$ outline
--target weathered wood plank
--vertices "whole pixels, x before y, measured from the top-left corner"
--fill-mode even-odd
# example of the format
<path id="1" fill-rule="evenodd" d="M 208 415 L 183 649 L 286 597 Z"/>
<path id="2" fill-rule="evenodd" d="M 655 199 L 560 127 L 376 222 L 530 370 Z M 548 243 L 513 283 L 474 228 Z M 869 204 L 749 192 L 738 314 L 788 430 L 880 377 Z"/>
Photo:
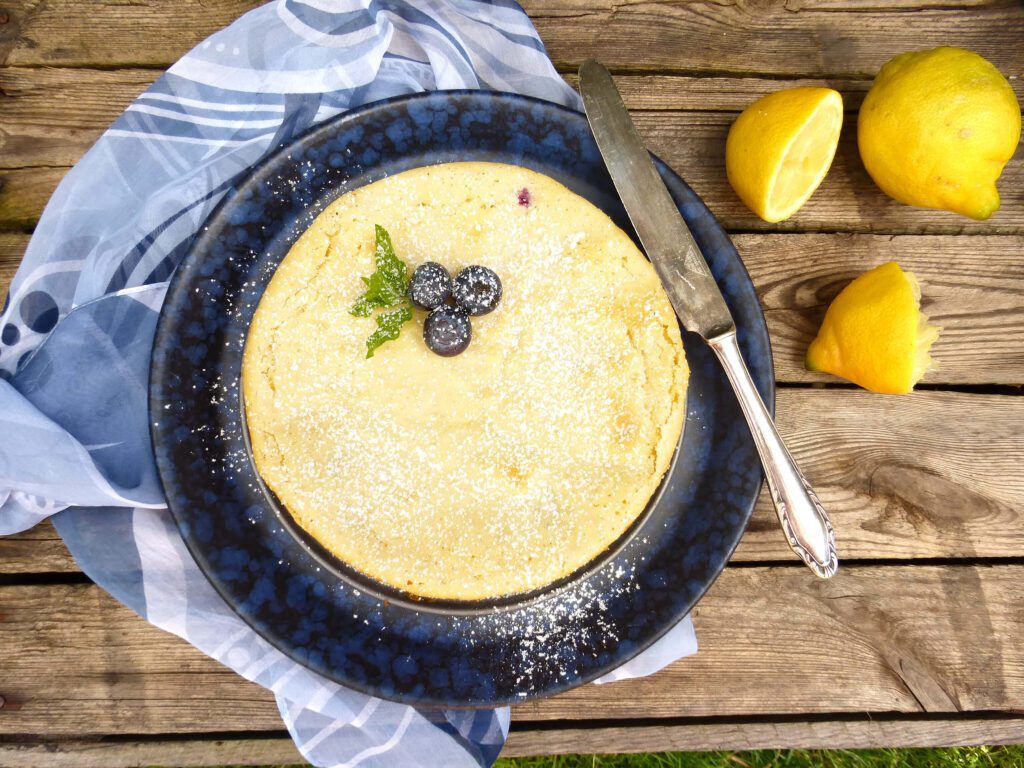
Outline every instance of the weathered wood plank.
<path id="1" fill-rule="evenodd" d="M 162 73 L 158 70 L 130 69 L 112 71 L 46 68 L 0 68 L 0 166 L 13 169 L 27 167 L 73 165 L 136 96 L 141 93 Z"/>
<path id="2" fill-rule="evenodd" d="M 292 741 L 285 736 L 264 739 L 168 740 L 153 740 L 130 742 L 110 742 L 94 741 L 27 743 L 0 743 L 0 768 L 135 768 L 203 768 L 211 766 L 260 766 L 307 765 Z"/>
<path id="3" fill-rule="evenodd" d="M 183 0 L 173 3 L 150 0 L 126 3 L 115 0 L 96 0 L 86 3 L 64 0 L 45 2 L 38 0 L 9 0 L 2 11 L 7 20 L 0 25 L 0 64 L 38 66 L 168 66 L 201 40 L 232 22 L 244 13 L 262 4 L 262 0 Z"/>
<path id="4" fill-rule="evenodd" d="M 621 74 L 613 77 L 627 107 L 635 111 L 670 111 L 675 110 L 740 112 L 760 97 L 781 89 L 799 87 L 829 87 L 842 93 L 847 120 L 853 119 L 871 85 L 871 81 L 866 79 L 820 78 L 792 78 L 780 79 L 765 75 L 759 77 L 743 76 L 639 74 Z M 571 86 L 578 87 L 578 76 L 569 72 L 563 77 Z"/>
<path id="5" fill-rule="evenodd" d="M 790 221 L 770 227 L 747 211 L 729 188 L 724 171 L 724 139 L 735 113 L 707 112 L 711 109 L 740 109 L 756 97 L 791 83 L 777 80 L 754 78 L 620 77 L 619 81 L 652 148 L 685 176 L 729 228 L 743 230 L 827 230 L 906 232 L 1024 232 L 1024 160 L 1018 157 L 1010 163 L 1002 178 L 1003 210 L 985 224 L 942 212 L 921 211 L 893 202 L 877 189 L 864 171 L 856 150 L 854 121 L 850 115 L 834 167 L 822 187 L 803 210 Z M 0 90 L 5 94 L 0 123 L 0 229 L 21 229 L 35 221 L 67 166 L 76 161 L 125 106 L 159 72 L 139 69 L 113 72 L 91 70 L 0 68 Z M 852 107 L 860 97 L 867 84 L 846 81 L 833 84 L 848 89 Z"/>
<path id="6" fill-rule="evenodd" d="M 1018 597 L 1024 566 L 848 567 L 830 582 L 815 581 L 801 567 L 728 569 L 694 612 L 702 651 L 649 678 L 603 686 L 586 686 L 566 694 L 515 708 L 518 721 L 758 715 L 845 712 L 947 712 L 1024 709 L 1024 648 L 1016 641 L 1024 627 Z M 270 694 L 223 668 L 184 643 L 147 625 L 92 585 L 0 588 L 0 644 L 6 651 L 0 674 L 0 693 L 10 703 L 0 710 L 0 732 L 12 738 L 44 733 L 51 739 L 113 733 L 154 734 L 175 732 L 280 730 L 279 716 Z"/>
<path id="7" fill-rule="evenodd" d="M 1024 55 L 1017 44 L 1024 29 L 1024 12 L 1019 8 L 993 2 L 971 8 L 937 8 L 916 3 L 866 3 L 860 8 L 838 3 L 821 9 L 816 3 L 769 2 L 765 3 L 666 2 L 597 0 L 527 0 L 522 4 L 533 20 L 555 63 L 571 69 L 587 58 L 597 58 L 613 68 L 651 71 L 660 68 L 675 70 L 786 74 L 796 76 L 872 77 L 886 60 L 904 51 L 950 44 L 975 50 L 995 62 L 1008 74 L 1019 74 L 1024 68 Z"/>
<path id="8" fill-rule="evenodd" d="M 1002 209 L 986 222 L 978 222 L 951 213 L 913 208 L 890 199 L 873 184 L 862 165 L 856 148 L 855 125 L 848 119 L 831 171 L 819 189 L 801 211 L 787 221 L 769 226 L 746 209 L 729 186 L 724 167 L 725 138 L 734 115 L 720 112 L 685 112 L 641 111 L 633 114 L 650 147 L 685 178 L 727 228 L 734 231 L 846 231 L 850 232 L 1024 234 L 1024 152 L 1019 151 L 1004 171 L 999 186 L 1003 198 Z M 25 227 L 36 221 L 49 197 L 67 168 L 51 167 L 0 170 L 0 230 Z"/>
<path id="9" fill-rule="evenodd" d="M 0 233 L 0 307 L 3 307 L 3 298 L 7 293 L 8 287 L 20 262 L 28 243 L 28 236 L 7 234 Z"/>
<path id="10" fill-rule="evenodd" d="M 229 730 L 239 730 L 245 721 L 254 729 L 276 729 L 274 699 L 268 692 L 244 681 L 185 643 L 149 625 L 93 585 L 0 587 L 0 638 L 21 645 L 14 655 L 5 650 L 5 662 L 0 670 L 0 694 L 6 701 L 0 712 L 0 732 L 7 734 L 74 733 L 82 729 L 93 734 L 122 731 L 130 726 L 135 733 L 191 731 L 236 722 Z M 93 728 L 88 720 L 98 716 Z"/>
<path id="11" fill-rule="evenodd" d="M 123 111 L 129 103 L 162 73 L 158 70 L 129 69 L 112 71 L 62 68 L 23 68 L 0 68 L 0 169 L 72 166 Z M 755 99 L 778 89 L 803 85 L 825 85 L 841 89 L 849 111 L 856 109 L 869 85 L 866 81 L 782 80 L 763 78 L 628 76 L 615 78 L 631 110 L 656 111 L 719 111 L 738 112 Z M 572 85 L 578 79 L 571 75 L 567 79 Z"/>
<path id="12" fill-rule="evenodd" d="M 129 104 L 162 73 L 157 69 L 124 69 L 108 71 L 95 69 L 0 67 L 0 167 L 11 169 L 26 167 L 72 165 Z M 648 110 L 741 110 L 755 99 L 780 88 L 802 85 L 828 85 L 842 91 L 849 111 L 858 107 L 870 83 L 862 80 L 825 81 L 821 79 L 793 80 L 748 77 L 628 76 L 618 76 L 617 81 L 630 108 Z M 567 78 L 575 84 L 575 75 Z"/>
<path id="13" fill-rule="evenodd" d="M 702 648 L 696 657 L 677 663 L 656 676 L 625 682 L 616 690 L 589 685 L 553 699 L 523 705 L 517 710 L 520 719 L 623 718 L 645 716 L 791 713 L 837 711 L 970 711 L 982 709 L 1017 709 L 1024 676 L 1024 650 L 1011 648 L 1022 617 L 1016 605 L 1018 566 L 997 567 L 848 567 L 829 582 L 812 581 L 799 569 L 728 569 L 693 613 Z"/>
<path id="14" fill-rule="evenodd" d="M 1024 398 L 924 392 L 902 397 L 877 395 L 859 391 L 784 390 L 779 393 L 777 414 L 781 432 L 836 523 L 840 559 L 1015 556 L 1021 552 L 1021 522 L 1024 517 L 1024 479 L 1015 468 L 1024 464 Z M 762 493 L 752 520 L 734 557 L 736 562 L 789 559 L 769 495 Z"/>
<path id="15" fill-rule="evenodd" d="M 941 45 L 957 45 L 977 50 L 1010 74 L 1020 74 L 1024 65 L 1019 43 L 1024 26 L 1024 14 L 1016 3 L 903 1 L 814 4 L 798 2 L 748 3 L 662 2 L 598 0 L 528 0 L 523 5 L 532 18 L 555 63 L 572 70 L 585 58 L 596 57 L 619 69 L 658 69 L 802 76 L 871 77 L 888 58 L 903 51 Z M 145 0 L 126 4 L 110 0 L 81 4 L 71 0 L 10 0 L 5 9 L 9 20 L 0 26 L 0 64 L 39 66 L 167 66 L 204 38 L 260 3 L 254 0 L 188 0 L 174 4 Z"/>
<path id="16" fill-rule="evenodd" d="M 1024 718 L 1002 719 L 946 719 L 914 720 L 901 718 L 887 720 L 817 721 L 768 723 L 739 721 L 727 724 L 712 723 L 549 730 L 512 730 L 501 756 L 512 757 L 554 754 L 614 754 L 640 752 L 775 749 L 844 749 L 1015 744 L 1024 742 Z"/>
<path id="17" fill-rule="evenodd" d="M 73 164 L 126 107 L 162 73 L 159 69 L 131 69 L 107 70 L 47 67 L 38 68 L 0 67 L 0 168 L 16 168 L 45 165 L 56 166 Z M 761 96 L 781 88 L 812 85 L 833 87 L 843 92 L 846 108 L 852 112 L 858 107 L 870 84 L 863 80 L 827 80 L 822 79 L 782 80 L 765 77 L 706 77 L 647 75 L 638 76 L 624 75 L 616 78 L 628 106 L 636 110 L 670 110 L 739 111 Z M 566 80 L 575 85 L 576 77 L 570 74 Z"/>
<path id="18" fill-rule="evenodd" d="M 130 102 L 163 73 L 158 69 L 131 69 L 105 70 L 57 67 L 0 67 L 0 167 L 11 168 L 46 165 L 72 165 Z M 768 77 L 743 77 L 647 75 L 623 75 L 615 78 L 628 106 L 635 110 L 667 110 L 740 111 L 757 98 L 782 88 L 801 86 L 827 86 L 843 92 L 846 110 L 855 111 L 871 83 L 864 80 L 787 79 L 781 80 Z M 571 74 L 566 79 L 574 86 L 578 78 Z"/>
<path id="19" fill-rule="evenodd" d="M 5 170 L 0 169 L 0 233 L 25 230 L 32 227 L 38 220 L 47 202 L 60 181 L 70 168 L 64 167 L 35 167 Z"/>
<path id="20" fill-rule="evenodd" d="M 29 743 L 0 743 L 0 768 L 39 768 L 42 764 L 49 768 L 157 768 L 161 766 L 180 768 L 201 768 L 209 766 L 260 766 L 307 765 L 291 740 L 283 735 L 275 738 L 258 739 L 176 740 L 151 740 L 136 742 L 111 742 L 93 741 Z"/>
<path id="21" fill-rule="evenodd" d="M 27 531 L 9 536 L 0 536 L 0 575 L 51 573 L 78 573 L 79 569 L 51 523 L 46 521 Z"/>
<path id="22" fill-rule="evenodd" d="M 876 747 L 909 747 L 1014 744 L 1024 742 L 1024 718 L 985 717 L 965 719 L 909 719 L 820 721 L 704 723 L 615 727 L 540 729 L 514 723 L 501 757 L 506 758 L 559 754 L 617 754 L 646 751 L 703 751 L 800 748 L 805 749 L 850 749 Z M 142 768 L 149 767 L 201 768 L 226 765 L 255 766 L 305 764 L 291 739 L 281 736 L 265 738 L 158 740 L 134 741 L 0 742 L 0 765 L 4 768 L 36 768 L 44 763 L 48 768 Z"/>
<path id="23" fill-rule="evenodd" d="M 841 559 L 877 559 L 1015 557 L 1022 551 L 1021 521 L 1024 516 L 1024 480 L 1018 470 L 1024 461 L 1024 397 L 990 396 L 925 391 L 902 397 L 883 396 L 851 390 L 783 390 L 778 393 L 778 422 L 792 450 L 832 515 L 838 531 Z M 78 569 L 48 525 L 12 539 L 0 539 L 0 573 L 72 572 Z M 769 498 L 762 493 L 750 525 L 734 557 L 734 562 L 789 561 L 793 557 L 785 544 Z"/>
<path id="24" fill-rule="evenodd" d="M 927 384 L 1023 384 L 1024 376 L 1024 273 L 1019 266 L 1024 247 L 1023 236 L 896 236 L 797 234 L 741 234 L 733 237 L 759 293 L 769 323 L 777 378 L 782 382 L 836 382 L 833 376 L 805 371 L 802 358 L 832 299 L 850 280 L 873 266 L 893 259 L 917 274 L 923 284 L 923 309 L 944 331 L 933 351 L 936 367 L 924 377 Z M 0 234 L 0 296 L 4 293 L 28 240 L 26 235 Z"/>

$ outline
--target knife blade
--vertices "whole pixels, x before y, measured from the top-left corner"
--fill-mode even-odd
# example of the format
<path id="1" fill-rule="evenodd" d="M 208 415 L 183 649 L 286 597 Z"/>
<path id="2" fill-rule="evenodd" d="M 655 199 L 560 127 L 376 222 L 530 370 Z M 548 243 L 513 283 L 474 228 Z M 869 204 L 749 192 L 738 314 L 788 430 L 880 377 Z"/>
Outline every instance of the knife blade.
<path id="1" fill-rule="evenodd" d="M 735 329 L 733 319 L 707 264 L 636 130 L 608 71 L 596 61 L 589 60 L 580 67 L 580 88 L 586 114 L 615 187 L 644 248 L 655 267 L 678 317 L 686 328 L 708 340 Z"/>
<path id="2" fill-rule="evenodd" d="M 833 576 L 838 567 L 834 530 L 829 517 L 784 444 L 752 380 L 738 346 L 735 323 L 707 263 L 640 138 L 609 72 L 595 60 L 588 60 L 579 69 L 579 87 L 587 117 L 610 176 L 640 240 L 663 285 L 677 315 L 685 328 L 700 335 L 715 352 L 734 390 L 761 459 L 778 518 L 790 547 L 820 579 Z"/>

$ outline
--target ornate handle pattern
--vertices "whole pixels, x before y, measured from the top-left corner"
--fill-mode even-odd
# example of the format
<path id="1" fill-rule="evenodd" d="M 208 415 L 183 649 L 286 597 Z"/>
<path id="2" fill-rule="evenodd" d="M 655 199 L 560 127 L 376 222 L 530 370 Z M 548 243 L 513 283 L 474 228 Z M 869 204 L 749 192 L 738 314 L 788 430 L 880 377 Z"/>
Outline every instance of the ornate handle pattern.
<path id="1" fill-rule="evenodd" d="M 735 331 L 711 339 L 707 342 L 717 355 L 727 374 L 748 424 L 763 465 L 767 482 L 778 516 L 789 545 L 819 578 L 829 578 L 836 573 L 838 566 L 834 529 L 824 508 L 798 468 L 780 436 L 751 378 L 740 352 Z"/>

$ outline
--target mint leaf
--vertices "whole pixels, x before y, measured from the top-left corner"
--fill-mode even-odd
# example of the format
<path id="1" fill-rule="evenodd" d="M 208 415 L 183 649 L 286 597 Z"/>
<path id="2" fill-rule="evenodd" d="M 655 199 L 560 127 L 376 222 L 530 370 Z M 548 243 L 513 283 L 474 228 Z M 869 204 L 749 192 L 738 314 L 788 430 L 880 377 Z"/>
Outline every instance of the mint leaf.
<path id="1" fill-rule="evenodd" d="M 397 310 L 376 315 L 377 330 L 366 339 L 367 353 L 365 357 L 369 358 L 373 357 L 375 350 L 388 341 L 397 339 L 400 334 L 402 325 L 412 319 L 413 315 L 411 306 L 407 303 Z"/>
<path id="2" fill-rule="evenodd" d="M 407 266 L 396 254 L 389 234 L 383 226 L 375 225 L 375 253 L 376 271 L 368 277 L 361 277 L 367 289 L 350 310 L 350 314 L 360 317 L 370 317 L 377 309 L 399 308 L 394 311 L 376 315 L 377 329 L 366 341 L 367 358 L 373 357 L 375 350 L 388 341 L 398 338 L 402 325 L 412 319 L 412 308 L 407 297 L 409 278 Z"/>
<path id="3" fill-rule="evenodd" d="M 375 249 L 376 271 L 368 278 L 362 278 L 367 287 L 364 293 L 351 308 L 350 313 L 356 316 L 366 317 L 371 315 L 375 309 L 392 307 L 405 300 L 409 281 L 407 266 L 395 253 L 389 233 L 383 226 L 376 225 L 376 238 Z"/>
<path id="4" fill-rule="evenodd" d="M 357 301 L 350 310 L 350 314 L 360 317 L 367 317 L 371 315 L 376 307 L 373 303 L 364 296 L 357 300 Z"/>
<path id="5" fill-rule="evenodd" d="M 356 316 L 366 317 L 371 315 L 375 309 L 392 307 L 404 298 L 404 290 L 390 284 L 381 272 L 377 271 L 369 278 L 362 278 L 367 286 L 366 292 L 355 303 L 349 312 Z"/>
<path id="6" fill-rule="evenodd" d="M 408 284 L 407 265 L 397 257 L 389 234 L 385 228 L 379 225 L 375 225 L 375 232 L 376 236 L 375 251 L 378 271 L 384 275 L 389 285 L 399 287 L 403 296 Z"/>

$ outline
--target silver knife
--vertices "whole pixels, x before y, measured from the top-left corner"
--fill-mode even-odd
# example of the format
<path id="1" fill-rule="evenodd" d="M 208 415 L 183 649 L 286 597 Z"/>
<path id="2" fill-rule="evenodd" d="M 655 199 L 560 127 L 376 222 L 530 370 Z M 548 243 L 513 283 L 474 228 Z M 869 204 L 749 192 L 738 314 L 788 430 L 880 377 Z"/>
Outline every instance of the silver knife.
<path id="1" fill-rule="evenodd" d="M 818 577 L 830 578 L 838 569 L 834 530 L 826 511 L 795 463 L 778 432 L 750 376 L 738 346 L 735 324 L 708 266 L 653 163 L 636 130 L 608 71 L 600 63 L 589 59 L 579 69 L 579 87 L 588 121 L 620 198 L 683 326 L 701 336 L 717 355 L 736 394 L 758 450 L 775 507 L 789 545 Z"/>

